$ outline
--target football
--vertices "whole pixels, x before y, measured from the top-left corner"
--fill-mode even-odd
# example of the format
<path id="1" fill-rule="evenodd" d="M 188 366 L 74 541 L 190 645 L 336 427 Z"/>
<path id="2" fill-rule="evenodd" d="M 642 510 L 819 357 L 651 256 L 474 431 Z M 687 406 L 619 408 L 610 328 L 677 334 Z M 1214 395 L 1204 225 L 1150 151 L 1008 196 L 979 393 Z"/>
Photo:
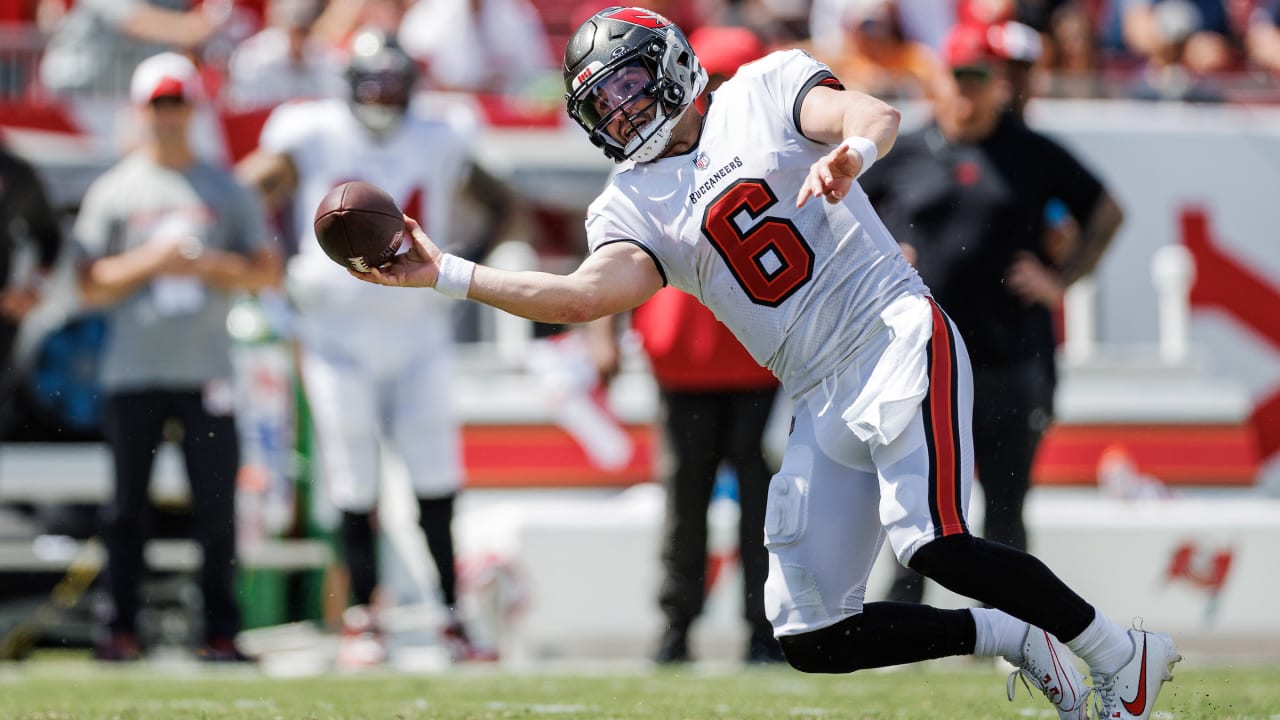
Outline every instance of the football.
<path id="1" fill-rule="evenodd" d="M 314 231 L 319 244 L 329 258 L 346 268 L 363 273 L 384 265 L 393 259 L 404 240 L 404 224 L 403 215 L 394 199 L 379 187 L 366 182 L 352 181 L 337 185 L 323 198 L 316 210 L 314 221 Z"/>

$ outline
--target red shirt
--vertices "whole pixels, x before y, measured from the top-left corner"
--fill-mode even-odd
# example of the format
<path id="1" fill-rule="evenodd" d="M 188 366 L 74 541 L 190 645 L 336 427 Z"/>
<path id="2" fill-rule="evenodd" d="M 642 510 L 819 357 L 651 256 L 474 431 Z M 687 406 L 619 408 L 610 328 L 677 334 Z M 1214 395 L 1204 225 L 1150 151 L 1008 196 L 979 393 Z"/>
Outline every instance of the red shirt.
<path id="1" fill-rule="evenodd" d="M 652 298 L 633 312 L 633 325 L 640 336 L 657 382 L 663 390 L 690 391 L 723 391 L 773 388 L 778 384 L 772 373 L 758 364 L 733 335 L 708 309 L 687 293 L 669 287 L 661 290 Z"/>

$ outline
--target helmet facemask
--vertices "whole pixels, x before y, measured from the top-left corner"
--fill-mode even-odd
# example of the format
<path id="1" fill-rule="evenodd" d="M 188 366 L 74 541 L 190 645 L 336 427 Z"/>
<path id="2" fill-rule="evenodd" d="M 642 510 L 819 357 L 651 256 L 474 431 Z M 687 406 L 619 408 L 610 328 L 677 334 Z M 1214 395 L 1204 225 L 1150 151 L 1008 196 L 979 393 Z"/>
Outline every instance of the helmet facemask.
<path id="1" fill-rule="evenodd" d="M 406 112 L 412 95 L 412 80 L 404 75 L 393 72 L 379 72 L 377 73 L 366 73 L 353 77 L 351 81 L 352 97 L 352 112 L 361 123 L 374 134 L 383 135 L 394 129 Z"/>

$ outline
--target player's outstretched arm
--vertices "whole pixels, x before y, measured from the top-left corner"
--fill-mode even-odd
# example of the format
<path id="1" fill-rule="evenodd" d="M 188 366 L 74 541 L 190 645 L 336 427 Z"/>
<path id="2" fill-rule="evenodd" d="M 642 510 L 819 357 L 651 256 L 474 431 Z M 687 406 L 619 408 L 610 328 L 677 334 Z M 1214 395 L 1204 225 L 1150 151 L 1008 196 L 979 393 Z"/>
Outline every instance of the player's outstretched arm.
<path id="1" fill-rule="evenodd" d="M 469 262 L 442 252 L 413 219 L 406 216 L 406 226 L 412 245 L 408 252 L 397 257 L 391 264 L 367 273 L 349 273 L 360 280 L 389 286 L 432 287 L 448 295 L 474 300 L 531 320 L 549 323 L 583 323 L 636 307 L 662 288 L 663 279 L 650 256 L 633 243 L 615 243 L 607 245 L 591 255 L 570 275 L 562 275 L 533 271 L 507 271 Z"/>
<path id="2" fill-rule="evenodd" d="M 842 91 L 816 86 L 805 96 L 800 115 L 801 129 L 806 136 L 816 141 L 837 144 L 836 148 L 813 164 L 796 200 L 796 206 L 800 207 L 811 198 L 822 197 L 829 203 L 839 202 L 846 197 L 854 180 L 891 149 L 896 139 L 901 116 L 895 108 L 867 94 L 855 91 Z"/>
<path id="3" fill-rule="evenodd" d="M 630 310 L 644 302 L 662 287 L 663 280 L 651 257 L 633 243 L 612 243 L 591 254 L 571 275 L 560 275 L 538 272 L 511 272 L 480 265 L 476 266 L 468 298 L 535 321 L 574 324 L 589 322 L 613 314 Z"/>

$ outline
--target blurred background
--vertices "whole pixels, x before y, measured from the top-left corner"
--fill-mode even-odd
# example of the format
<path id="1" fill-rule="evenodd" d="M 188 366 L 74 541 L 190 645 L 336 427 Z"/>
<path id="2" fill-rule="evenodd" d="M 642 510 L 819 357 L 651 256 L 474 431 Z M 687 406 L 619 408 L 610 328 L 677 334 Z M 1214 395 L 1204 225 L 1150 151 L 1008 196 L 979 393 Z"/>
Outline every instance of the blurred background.
<path id="1" fill-rule="evenodd" d="M 827 62 L 846 84 L 891 101 L 903 111 L 905 130 L 929 121 L 932 75 L 942 67 L 942 39 L 958 23 L 1003 30 L 1027 47 L 1020 84 L 1027 124 L 1062 143 L 1103 180 L 1125 212 L 1125 222 L 1094 274 L 1071 287 L 1055 319 L 1058 335 L 1056 416 L 1037 453 L 1027 514 L 1032 550 L 1113 618 L 1135 617 L 1186 640 L 1190 656 L 1280 658 L 1280 619 L 1270 608 L 1280 536 L 1280 97 L 1280 2 L 1257 0 L 706 0 L 649 4 L 685 29 L 744 27 L 767 49 L 801 47 Z M 33 165 L 68 234 L 87 186 L 136 143 L 128 113 L 127 81 L 139 60 L 161 49 L 177 49 L 196 60 L 212 103 L 200 110 L 193 139 L 207 157 L 230 166 L 254 149 L 265 118 L 282 102 L 344 95 L 345 42 L 371 24 L 395 34 L 422 69 L 415 102 L 466 114 L 474 124 L 480 164 L 515 191 L 514 229 L 487 257 L 491 265 L 561 272 L 574 268 L 586 252 L 581 218 L 613 167 L 564 114 L 559 56 L 572 29 L 607 3 L 544 0 L 0 0 L 0 141 Z M 655 384 L 637 340 L 624 338 L 622 373 L 603 389 L 577 329 L 539 326 L 466 303 L 454 306 L 458 359 L 453 390 L 463 429 L 466 481 L 456 522 L 462 612 L 505 661 L 646 656 L 662 622 L 656 603 L 666 463 Z M 102 318 L 80 308 L 72 280 L 72 253 L 65 251 L 17 338 L 11 414 L 0 457 L 0 651 L 17 659 L 39 646 L 87 646 L 97 570 L 96 508 L 110 492 L 109 457 L 101 442 L 97 360 L 104 341 Z M 336 514 L 318 490 L 307 408 L 299 391 L 289 297 L 271 292 L 239 298 L 226 321 L 235 344 L 236 396 L 244 463 L 237 481 L 239 587 L 246 628 L 241 645 L 284 663 L 324 666 L 325 639 L 338 625 L 346 587 L 332 548 Z M 182 647 L 198 630 L 182 460 L 166 446 L 159 455 L 151 495 L 161 521 L 146 558 L 153 572 L 143 629 L 156 647 Z M 393 499 L 380 519 L 389 621 L 407 637 L 441 620 L 415 522 L 412 498 L 402 478 L 381 489 Z M 724 471 L 712 502 L 707 607 L 693 639 L 701 657 L 733 656 L 739 636 L 734 477 Z M 764 439 L 775 459 L 784 441 L 789 408 L 781 398 Z M 397 658 L 407 665 L 439 661 L 408 639 Z M 891 573 L 887 556 L 871 579 L 875 596 Z M 30 272 L 36 259 L 19 251 L 10 273 Z M 1045 208 L 1051 229 L 1070 235 L 1061 213 Z M 961 602 L 929 587 L 930 603 Z"/>

